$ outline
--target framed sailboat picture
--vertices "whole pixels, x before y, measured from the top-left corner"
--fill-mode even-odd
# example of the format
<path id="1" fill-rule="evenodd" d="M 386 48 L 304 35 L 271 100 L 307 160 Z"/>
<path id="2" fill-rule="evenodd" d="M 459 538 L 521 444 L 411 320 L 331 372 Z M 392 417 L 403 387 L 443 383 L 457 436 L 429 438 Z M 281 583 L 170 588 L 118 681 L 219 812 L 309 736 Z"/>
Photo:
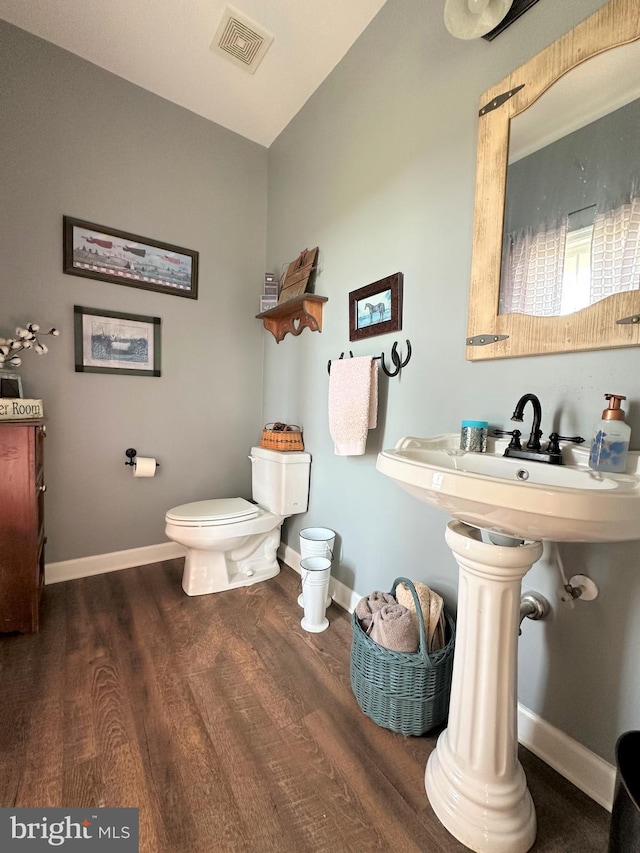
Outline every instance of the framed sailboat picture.
<path id="1" fill-rule="evenodd" d="M 198 273 L 198 252 L 159 241 L 152 240 L 123 231 L 64 216 L 63 221 L 63 271 L 68 274 L 197 299 Z"/>

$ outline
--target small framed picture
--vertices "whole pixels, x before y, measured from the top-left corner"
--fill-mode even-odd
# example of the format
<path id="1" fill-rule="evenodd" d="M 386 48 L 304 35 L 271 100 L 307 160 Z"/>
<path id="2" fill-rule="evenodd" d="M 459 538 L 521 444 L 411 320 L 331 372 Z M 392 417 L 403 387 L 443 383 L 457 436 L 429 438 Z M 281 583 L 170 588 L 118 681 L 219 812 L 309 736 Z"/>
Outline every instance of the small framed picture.
<path id="1" fill-rule="evenodd" d="M 0 398 L 23 398 L 22 378 L 19 373 L 10 372 L 0 368 Z"/>
<path id="2" fill-rule="evenodd" d="M 197 299 L 198 271 L 198 252 L 136 235 L 127 232 L 63 216 L 63 272 L 73 275 Z"/>
<path id="3" fill-rule="evenodd" d="M 402 300 L 403 274 L 399 272 L 349 293 L 349 340 L 354 341 L 395 331 L 402 329 Z"/>
<path id="4" fill-rule="evenodd" d="M 113 373 L 159 377 L 161 373 L 161 318 L 105 311 L 74 305 L 75 372 L 100 373 Z"/>

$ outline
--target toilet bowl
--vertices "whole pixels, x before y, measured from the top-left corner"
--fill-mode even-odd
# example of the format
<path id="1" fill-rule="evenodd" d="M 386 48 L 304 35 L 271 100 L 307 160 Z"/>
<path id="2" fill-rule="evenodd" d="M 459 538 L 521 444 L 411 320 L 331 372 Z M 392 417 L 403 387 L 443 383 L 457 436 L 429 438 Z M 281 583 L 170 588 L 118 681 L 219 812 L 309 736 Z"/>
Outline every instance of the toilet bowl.
<path id="1" fill-rule="evenodd" d="M 168 538 L 187 548 L 182 584 L 183 590 L 190 596 L 212 593 L 256 583 L 274 577 L 280 571 L 277 556 L 283 520 L 290 515 L 307 511 L 310 457 L 306 452 L 282 452 L 253 447 L 249 458 L 252 463 L 252 491 L 256 504 L 242 498 L 227 498 L 199 501 L 178 506 L 166 512 L 165 531 Z"/>

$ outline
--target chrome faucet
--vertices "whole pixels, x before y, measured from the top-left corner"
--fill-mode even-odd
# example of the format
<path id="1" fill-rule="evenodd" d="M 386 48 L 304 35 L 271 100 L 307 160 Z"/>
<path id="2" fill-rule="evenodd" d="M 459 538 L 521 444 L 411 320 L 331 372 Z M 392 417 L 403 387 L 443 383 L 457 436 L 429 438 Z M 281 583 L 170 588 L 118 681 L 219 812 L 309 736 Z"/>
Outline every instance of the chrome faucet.
<path id="1" fill-rule="evenodd" d="M 525 448 L 523 449 L 520 442 L 521 432 L 517 429 L 507 431 L 496 429 L 492 431 L 494 435 L 508 435 L 512 437 L 508 446 L 505 450 L 504 456 L 524 459 L 554 464 L 563 464 L 562 452 L 558 442 L 565 441 L 580 444 L 584 442 L 584 438 L 579 436 L 571 437 L 560 436 L 557 432 L 552 433 L 547 447 L 542 451 L 540 440 L 542 436 L 541 423 L 542 414 L 540 401 L 535 394 L 527 393 L 522 396 L 517 403 L 511 421 L 522 422 L 524 410 L 527 403 L 531 402 L 533 410 L 533 418 L 531 432 Z"/>

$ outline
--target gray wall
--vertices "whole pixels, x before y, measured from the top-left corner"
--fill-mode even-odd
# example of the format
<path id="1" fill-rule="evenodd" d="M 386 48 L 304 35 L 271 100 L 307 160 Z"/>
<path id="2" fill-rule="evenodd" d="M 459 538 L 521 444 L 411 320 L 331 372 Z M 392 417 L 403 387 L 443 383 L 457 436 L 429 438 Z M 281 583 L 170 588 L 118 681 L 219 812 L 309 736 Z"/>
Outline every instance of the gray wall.
<path id="1" fill-rule="evenodd" d="M 262 286 L 266 241 L 267 150 L 42 41 L 0 21 L 0 258 L 0 335 L 12 334 L 16 326 L 31 321 L 62 330 L 43 358 L 27 352 L 22 368 L 25 395 L 43 399 L 48 429 L 46 455 L 48 563 L 164 542 L 164 512 L 173 505 L 206 497 L 251 494 L 247 451 L 261 434 L 262 332 L 256 318 Z M 199 297 L 198 301 L 62 274 L 62 218 L 65 214 L 200 251 Z M 162 317 L 162 378 L 74 373 L 73 305 Z M 155 479 L 133 480 L 123 452 L 129 447 L 159 459 L 161 467 Z"/>
<path id="2" fill-rule="evenodd" d="M 527 229 L 535 229 L 540 224 L 554 224 L 570 214 L 588 206 L 597 206 L 597 211 L 611 210 L 628 201 L 640 185 L 640 165 L 638 161 L 638 145 L 640 141 L 640 99 L 629 104 L 511 164 L 507 173 L 507 202 L 505 212 L 505 234 Z M 576 220 L 572 227 L 581 227 L 593 223 L 593 215 L 582 222 Z"/>
<path id="3" fill-rule="evenodd" d="M 441 2 L 389 0 L 376 19 L 270 150 L 267 211 L 267 151 L 10 26 L 0 23 L 0 247 L 0 335 L 31 319 L 64 332 L 41 360 L 27 353 L 22 369 L 27 395 L 43 398 L 49 427 L 46 462 L 48 561 L 62 560 L 162 542 L 164 509 L 182 501 L 250 492 L 246 450 L 257 437 L 262 421 L 284 420 L 301 424 L 313 459 L 310 512 L 286 522 L 284 537 L 297 550 L 299 528 L 316 523 L 337 530 L 341 557 L 335 575 L 361 593 L 388 588 L 399 573 L 433 584 L 454 607 L 458 572 L 443 539 L 447 517 L 411 498 L 375 471 L 376 452 L 406 434 L 427 435 L 456 429 L 464 416 L 506 425 L 519 394 L 530 390 L 542 398 L 544 431 L 589 434 L 607 391 L 628 394 L 633 448 L 640 447 L 636 349 L 470 364 L 464 358 L 474 187 L 477 110 L 480 93 L 601 5 L 600 0 L 542 0 L 494 42 L 454 40 L 443 27 Z M 640 723 L 639 677 L 635 653 L 640 637 L 638 542 L 612 546 L 563 545 L 564 571 L 588 573 L 600 586 L 600 598 L 567 611 L 558 605 L 559 573 L 547 555 L 529 574 L 526 585 L 546 593 L 555 608 L 548 622 L 523 626 L 519 696 L 524 704 L 611 762 L 616 734 Z M 64 213 L 200 250 L 200 299 L 194 301 L 63 275 L 61 233 Z M 379 424 L 363 457 L 334 457 L 327 421 L 327 360 L 351 348 L 356 354 L 388 352 L 394 339 L 413 342 L 414 357 L 399 379 L 382 380 Z M 163 317 L 163 378 L 82 375 L 73 372 L 73 304 Z M 278 345 L 254 318 L 264 265 L 277 272 L 305 246 L 321 247 L 316 291 L 327 296 L 323 332 L 288 336 Z M 399 270 L 406 276 L 403 332 L 350 345 L 348 338 L 348 292 Z M 163 466 L 154 480 L 134 480 L 122 463 L 128 446 L 159 458 Z"/>
<path id="4" fill-rule="evenodd" d="M 302 424 L 313 461 L 309 512 L 285 522 L 284 538 L 297 550 L 299 529 L 308 525 L 328 526 L 340 535 L 340 560 L 334 574 L 360 594 L 389 587 L 400 573 L 430 583 L 455 604 L 458 570 L 443 538 L 447 517 L 409 496 L 375 470 L 376 453 L 406 435 L 427 435 L 458 430 L 460 418 L 481 418 L 506 428 L 516 401 L 523 392 L 535 392 L 542 400 L 545 435 L 556 428 L 564 435 L 590 435 L 607 391 L 628 395 L 633 448 L 640 448 L 640 397 L 638 393 L 638 350 L 630 349 L 471 363 L 464 360 L 474 195 L 477 113 L 481 93 L 602 5 L 601 0 L 542 0 L 493 42 L 455 40 L 443 26 L 443 2 L 389 0 L 346 57 L 275 142 L 269 152 L 268 267 L 276 270 L 305 246 L 320 246 L 320 268 L 315 291 L 328 297 L 322 332 L 288 336 L 278 345 L 265 334 L 264 420 L 276 418 Z M 525 624 L 521 641 L 519 698 L 525 705 L 611 762 L 617 733 L 640 724 L 640 680 L 635 651 L 640 641 L 639 576 L 640 542 L 617 545 L 564 545 L 561 550 L 567 574 L 586 573 L 601 587 L 598 600 L 567 610 L 558 604 L 559 572 L 547 555 L 527 576 L 525 586 L 543 591 L 554 607 L 547 622 Z M 411 339 L 415 355 L 399 379 L 383 379 L 378 428 L 370 434 L 365 457 L 335 457 L 327 425 L 327 361 L 352 348 L 355 354 L 389 353 L 393 340 Z M 404 273 L 404 321 L 402 332 L 351 344 L 348 331 L 348 292 L 400 270 Z"/>

